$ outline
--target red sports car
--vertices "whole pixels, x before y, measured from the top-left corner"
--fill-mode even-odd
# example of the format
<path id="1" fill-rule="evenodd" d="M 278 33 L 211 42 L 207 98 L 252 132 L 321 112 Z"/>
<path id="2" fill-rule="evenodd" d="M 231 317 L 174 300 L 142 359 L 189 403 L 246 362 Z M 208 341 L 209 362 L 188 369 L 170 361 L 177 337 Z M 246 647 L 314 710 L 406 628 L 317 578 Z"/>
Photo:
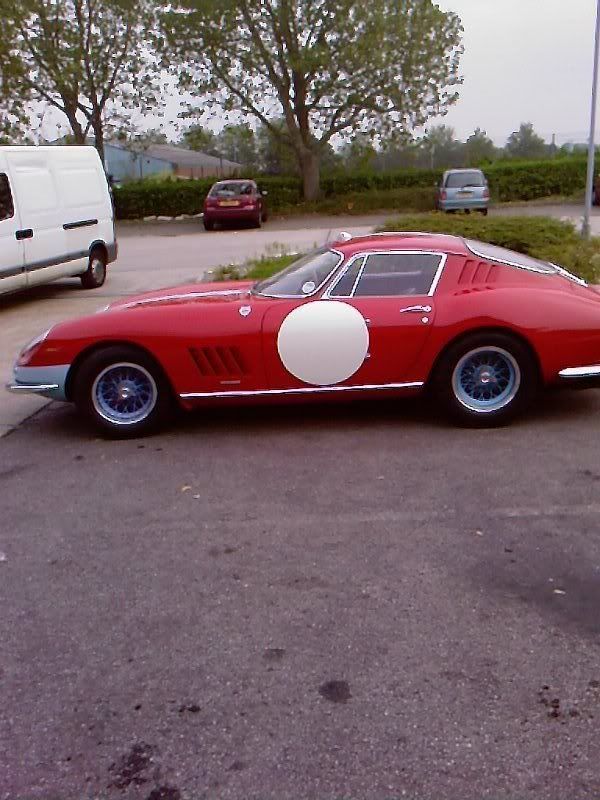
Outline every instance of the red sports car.
<path id="1" fill-rule="evenodd" d="M 428 389 L 459 423 L 480 426 L 503 424 L 525 408 L 540 388 L 554 384 L 590 386 L 600 382 L 600 294 L 560 267 L 483 243 L 445 235 L 398 233 L 343 238 L 302 258 L 278 274 L 257 284 L 248 281 L 188 285 L 121 300 L 93 315 L 59 324 L 26 346 L 17 359 L 11 389 L 71 401 L 97 428 L 114 436 L 140 435 L 165 422 L 173 403 L 189 409 L 205 404 L 231 404 L 255 401 L 311 401 L 337 394 L 352 398 L 416 394 Z"/>

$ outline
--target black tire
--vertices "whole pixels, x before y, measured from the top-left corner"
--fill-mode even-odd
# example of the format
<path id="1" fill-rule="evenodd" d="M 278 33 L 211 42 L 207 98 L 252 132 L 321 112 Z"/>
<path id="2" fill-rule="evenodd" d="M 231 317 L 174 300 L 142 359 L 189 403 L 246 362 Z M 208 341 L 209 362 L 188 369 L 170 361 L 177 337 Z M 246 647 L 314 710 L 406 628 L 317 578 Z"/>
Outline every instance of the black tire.
<path id="1" fill-rule="evenodd" d="M 526 345 L 510 335 L 496 332 L 482 332 L 470 335 L 451 346 L 442 355 L 435 369 L 431 384 L 434 394 L 449 416 L 458 424 L 467 427 L 492 427 L 504 425 L 526 410 L 535 397 L 539 387 L 539 374 L 535 357 Z M 466 387 L 473 380 L 473 394 L 500 392 L 505 380 L 508 386 L 499 394 L 496 400 L 470 396 Z M 478 368 L 483 379 L 475 382 L 470 374 L 471 365 L 483 360 Z M 485 362 L 495 365 L 490 367 Z"/>
<path id="2" fill-rule="evenodd" d="M 80 276 L 81 283 L 84 289 L 92 289 L 99 288 L 105 283 L 107 272 L 107 260 L 105 252 L 99 248 L 94 248 L 90 254 L 87 271 Z"/>
<path id="3" fill-rule="evenodd" d="M 204 219 L 203 222 L 205 230 L 209 232 L 214 230 L 215 225 L 214 221 L 212 221 Z"/>
<path id="4" fill-rule="evenodd" d="M 258 229 L 262 227 L 262 214 L 259 212 L 260 213 L 256 216 L 252 222 L 252 227 L 253 227 Z"/>
<path id="5" fill-rule="evenodd" d="M 150 356 L 133 347 L 114 345 L 94 352 L 82 363 L 76 374 L 72 393 L 77 409 L 98 431 L 111 438 L 132 438 L 142 436 L 158 429 L 167 419 L 173 403 L 170 387 L 161 369 Z M 102 380 L 106 381 L 105 387 L 119 379 L 119 375 L 123 376 L 121 380 L 123 391 L 135 391 L 132 387 L 138 382 L 141 387 L 138 391 L 142 405 L 136 413 L 126 410 L 131 409 L 130 396 L 112 398 L 109 392 L 102 393 Z M 123 410 L 116 408 L 120 404 Z M 135 408 L 135 395 L 133 401 Z"/>
<path id="6" fill-rule="evenodd" d="M 482 209 L 480 209 L 480 213 L 484 216 L 488 216 L 488 209 L 486 208 Z"/>

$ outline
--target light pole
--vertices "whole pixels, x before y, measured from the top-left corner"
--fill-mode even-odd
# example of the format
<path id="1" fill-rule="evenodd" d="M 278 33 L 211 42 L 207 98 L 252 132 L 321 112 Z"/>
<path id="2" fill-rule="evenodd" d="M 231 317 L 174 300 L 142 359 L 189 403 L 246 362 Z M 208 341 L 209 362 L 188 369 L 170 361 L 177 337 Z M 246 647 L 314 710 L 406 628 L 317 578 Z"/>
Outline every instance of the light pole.
<path id="1" fill-rule="evenodd" d="M 592 101 L 590 125 L 590 134 L 588 146 L 587 180 L 586 187 L 584 218 L 582 228 L 582 237 L 586 239 L 590 237 L 590 219 L 594 178 L 595 135 L 597 97 L 598 75 L 598 67 L 600 48 L 600 0 L 598 0 L 597 5 L 594 58 L 592 89 Z"/>

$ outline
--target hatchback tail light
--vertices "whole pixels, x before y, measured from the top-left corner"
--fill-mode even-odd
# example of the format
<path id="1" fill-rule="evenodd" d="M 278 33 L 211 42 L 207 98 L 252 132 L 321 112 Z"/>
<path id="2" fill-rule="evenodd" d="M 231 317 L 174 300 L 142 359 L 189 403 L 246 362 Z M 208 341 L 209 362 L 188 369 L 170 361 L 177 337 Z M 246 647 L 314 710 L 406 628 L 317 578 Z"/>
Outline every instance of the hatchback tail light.
<path id="1" fill-rule="evenodd" d="M 442 189 L 440 193 L 440 199 L 442 200 L 446 200 L 447 198 L 447 194 L 446 190 Z"/>
<path id="2" fill-rule="evenodd" d="M 485 200 L 489 200 L 490 195 L 489 190 L 487 187 L 484 190 L 483 195 L 483 199 Z"/>

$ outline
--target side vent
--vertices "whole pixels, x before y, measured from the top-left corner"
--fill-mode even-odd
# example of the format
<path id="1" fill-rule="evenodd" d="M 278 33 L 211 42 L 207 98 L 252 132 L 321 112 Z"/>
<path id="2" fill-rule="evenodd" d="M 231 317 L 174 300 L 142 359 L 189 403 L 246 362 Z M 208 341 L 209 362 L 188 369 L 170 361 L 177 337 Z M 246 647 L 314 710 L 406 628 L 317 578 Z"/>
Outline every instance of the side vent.
<path id="1" fill-rule="evenodd" d="M 240 377 L 246 375 L 248 371 L 247 367 L 238 348 L 234 347 L 204 347 L 202 348 L 190 348 L 190 353 L 200 373 L 204 377 Z"/>
<path id="2" fill-rule="evenodd" d="M 465 262 L 457 283 L 462 286 L 482 284 L 487 284 L 497 281 L 499 269 L 498 266 L 490 263 L 468 259 Z"/>

